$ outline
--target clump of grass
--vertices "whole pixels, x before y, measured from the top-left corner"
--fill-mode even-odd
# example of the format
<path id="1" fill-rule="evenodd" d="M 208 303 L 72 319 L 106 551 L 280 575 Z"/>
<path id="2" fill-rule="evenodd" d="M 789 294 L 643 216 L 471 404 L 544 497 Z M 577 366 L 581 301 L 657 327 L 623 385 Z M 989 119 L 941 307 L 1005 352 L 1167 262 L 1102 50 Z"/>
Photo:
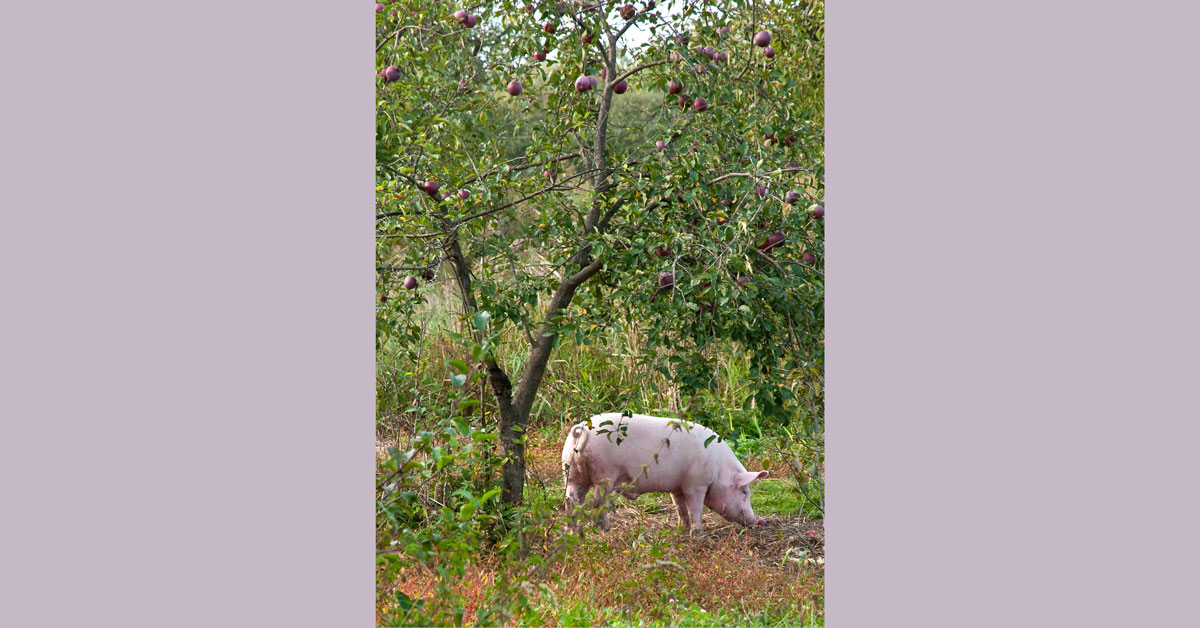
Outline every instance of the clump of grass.
<path id="1" fill-rule="evenodd" d="M 823 619 L 815 612 L 805 615 L 790 609 L 775 611 L 740 607 L 708 610 L 696 604 L 666 609 L 661 613 L 648 613 L 611 607 L 589 607 L 583 604 L 575 604 L 558 612 L 532 613 L 525 618 L 527 626 L 601 626 L 614 628 L 659 627 L 685 626 L 692 627 L 715 627 L 738 626 L 748 627 L 767 626 L 790 626 L 801 627 L 824 626 Z"/>
<path id="2" fill-rule="evenodd" d="M 754 510 L 758 515 L 771 514 L 780 514 L 795 515 L 803 511 L 804 504 L 802 499 L 795 487 L 795 482 L 789 478 L 787 479 L 764 479 L 755 483 L 751 492 L 751 503 Z"/>
<path id="3" fill-rule="evenodd" d="M 800 569 L 790 562 L 765 554 L 750 536 L 733 533 L 719 536 L 686 537 L 669 528 L 629 527 L 602 534 L 586 534 L 583 543 L 549 576 L 551 594 L 535 594 L 527 611 L 510 621 L 517 626 L 822 626 L 824 621 L 822 572 Z M 475 624 L 489 584 L 498 576 L 481 560 L 455 588 L 464 601 L 464 625 Z M 434 575 L 416 568 L 407 571 L 397 588 L 410 598 L 418 599 L 431 594 Z"/>

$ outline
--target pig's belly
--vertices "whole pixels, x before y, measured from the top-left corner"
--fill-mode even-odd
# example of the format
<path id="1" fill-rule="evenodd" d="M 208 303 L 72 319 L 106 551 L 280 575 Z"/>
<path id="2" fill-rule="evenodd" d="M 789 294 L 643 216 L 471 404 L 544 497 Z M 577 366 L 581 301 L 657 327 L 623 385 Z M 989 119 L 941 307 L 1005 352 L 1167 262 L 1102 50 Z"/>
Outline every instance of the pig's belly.
<path id="1" fill-rule="evenodd" d="M 625 491 L 632 495 L 660 492 L 674 492 L 681 488 L 684 478 L 682 473 L 659 469 L 655 469 L 652 465 L 646 473 L 640 466 L 636 469 L 626 469 L 621 480 L 633 483 L 633 488 Z"/>

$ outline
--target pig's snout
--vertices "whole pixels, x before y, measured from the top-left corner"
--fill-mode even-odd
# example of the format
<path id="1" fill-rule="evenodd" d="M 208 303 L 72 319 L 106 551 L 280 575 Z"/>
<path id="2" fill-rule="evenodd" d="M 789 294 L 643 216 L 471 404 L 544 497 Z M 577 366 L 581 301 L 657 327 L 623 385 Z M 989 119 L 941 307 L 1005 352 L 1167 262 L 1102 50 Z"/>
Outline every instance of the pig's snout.
<path id="1" fill-rule="evenodd" d="M 759 518 L 755 524 L 752 525 L 759 526 L 765 525 L 765 520 L 761 518 Z"/>

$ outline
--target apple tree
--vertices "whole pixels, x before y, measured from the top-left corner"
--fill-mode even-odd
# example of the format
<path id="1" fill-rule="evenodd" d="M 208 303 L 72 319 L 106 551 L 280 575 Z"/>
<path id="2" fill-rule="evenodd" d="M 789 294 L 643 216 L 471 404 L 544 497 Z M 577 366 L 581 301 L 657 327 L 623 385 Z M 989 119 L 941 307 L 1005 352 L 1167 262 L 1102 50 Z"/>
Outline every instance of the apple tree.
<path id="1" fill-rule="evenodd" d="M 487 316 L 488 326 L 470 325 L 478 349 L 472 359 L 494 399 L 503 451 L 502 499 L 511 504 L 521 500 L 525 475 L 523 434 L 558 340 L 616 326 L 638 326 L 646 336 L 642 360 L 690 394 L 702 395 L 713 383 L 712 348 L 732 343 L 751 356 L 753 391 L 748 400 L 762 416 L 797 429 L 812 429 L 823 413 L 824 173 L 823 138 L 823 0 L 514 1 L 448 3 L 441 0 L 401 0 L 377 5 L 377 215 L 380 340 L 402 340 L 417 334 L 406 322 L 431 279 L 448 276 L 467 321 Z M 515 329 L 525 339 L 527 355 L 514 372 L 484 330 Z"/>

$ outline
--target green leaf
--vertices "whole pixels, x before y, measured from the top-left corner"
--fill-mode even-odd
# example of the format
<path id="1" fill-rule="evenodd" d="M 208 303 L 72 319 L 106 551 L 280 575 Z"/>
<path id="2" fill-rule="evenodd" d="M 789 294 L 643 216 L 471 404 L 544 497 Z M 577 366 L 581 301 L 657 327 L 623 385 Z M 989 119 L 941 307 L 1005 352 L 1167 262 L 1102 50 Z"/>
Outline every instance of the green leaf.
<path id="1" fill-rule="evenodd" d="M 491 316 L 489 312 L 482 310 L 475 314 L 474 319 L 474 326 L 480 331 L 484 331 L 487 329 L 491 319 Z"/>

